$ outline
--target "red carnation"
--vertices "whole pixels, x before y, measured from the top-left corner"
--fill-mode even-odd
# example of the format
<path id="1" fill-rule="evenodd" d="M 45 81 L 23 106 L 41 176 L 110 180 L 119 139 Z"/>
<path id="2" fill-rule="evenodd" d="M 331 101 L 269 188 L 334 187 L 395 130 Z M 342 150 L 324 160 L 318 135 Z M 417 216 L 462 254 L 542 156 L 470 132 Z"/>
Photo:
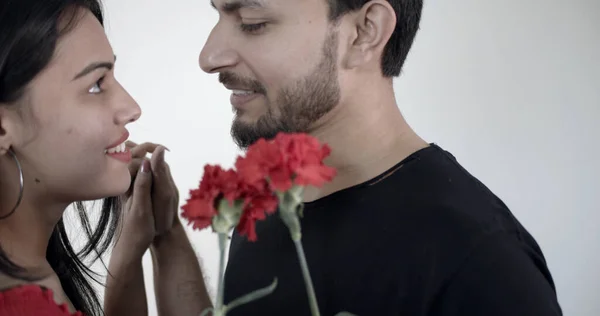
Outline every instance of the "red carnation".
<path id="1" fill-rule="evenodd" d="M 223 198 L 228 200 L 235 210 L 234 202 L 241 202 L 242 207 L 237 227 L 239 233 L 246 236 L 251 241 L 256 240 L 255 224 L 256 220 L 264 220 L 267 215 L 276 211 L 279 202 L 272 189 L 286 193 L 293 185 L 302 186 L 312 185 L 318 187 L 331 180 L 336 174 L 336 170 L 323 164 L 323 160 L 330 154 L 330 148 L 326 145 L 321 145 L 317 139 L 306 134 L 287 134 L 279 133 L 274 140 L 267 141 L 262 138 L 249 148 L 245 157 L 239 157 L 236 163 L 237 170 L 225 170 L 218 166 L 207 165 L 204 170 L 204 174 L 198 189 L 191 190 L 191 195 L 184 206 L 182 216 L 192 223 L 194 229 L 201 230 L 213 224 L 213 217 L 219 214 L 217 208 Z M 225 225 L 230 222 L 225 221 Z"/>
<path id="2" fill-rule="evenodd" d="M 304 186 L 310 185 L 319 187 L 327 182 L 331 181 L 336 174 L 336 170 L 334 168 L 324 165 L 323 160 L 331 154 L 331 149 L 327 144 L 321 145 L 317 139 L 307 134 L 285 134 L 279 133 L 275 139 L 275 141 L 280 149 L 287 157 L 287 163 L 288 167 L 294 175 L 294 184 Z"/>
<path id="3" fill-rule="evenodd" d="M 287 191 L 292 185 L 292 173 L 285 163 L 284 157 L 280 149 L 272 141 L 268 141 L 262 138 L 248 148 L 245 158 L 240 156 L 236 162 L 236 167 L 242 178 L 249 183 L 254 183 L 262 181 L 268 178 L 273 188 L 279 191 Z"/>
<path id="4" fill-rule="evenodd" d="M 213 217 L 218 215 L 218 211 L 217 207 L 222 199 L 226 199 L 233 204 L 236 200 L 244 202 L 239 222 L 237 226 L 238 232 L 242 235 L 247 236 L 248 240 L 253 241 L 257 239 L 255 231 L 255 220 L 265 220 L 267 213 L 272 213 L 276 211 L 278 203 L 276 196 L 271 192 L 266 180 L 261 181 L 257 181 L 251 184 L 243 182 L 236 171 L 232 170 L 225 170 L 218 166 L 207 165 L 204 169 L 204 174 L 198 189 L 191 190 L 191 195 L 186 204 L 182 207 L 183 211 L 182 216 L 192 223 L 194 229 L 201 230 L 206 228 L 212 225 Z"/>
<path id="5" fill-rule="evenodd" d="M 289 134 L 279 133 L 273 141 L 260 140 L 248 148 L 246 156 L 237 159 L 236 168 L 245 181 L 251 183 L 264 179 L 268 179 L 274 189 L 281 192 L 289 190 L 293 184 L 302 186 L 311 185 L 318 187 L 331 180 L 336 174 L 336 170 L 323 164 L 323 160 L 330 154 L 330 148 L 326 145 L 321 145 L 317 139 L 306 134 Z"/>
<path id="6" fill-rule="evenodd" d="M 239 182 L 237 173 L 233 170 L 224 170 L 219 166 L 205 165 L 204 172 L 199 188 L 190 191 L 190 197 L 182 208 L 183 210 L 182 216 L 192 223 L 194 229 L 201 230 L 211 225 L 213 216 L 217 215 L 216 207 L 222 197 L 232 202 L 238 198 L 240 193 L 238 189 Z"/>
<path id="7" fill-rule="evenodd" d="M 265 179 L 261 181 L 258 181 L 253 184 L 242 182 L 240 184 L 244 201 L 243 211 L 237 229 L 240 234 L 247 236 L 248 241 L 256 241 L 257 239 L 255 228 L 255 224 L 256 220 L 264 220 L 267 214 L 272 214 L 277 210 L 278 202 L 277 198 L 270 189 Z"/>

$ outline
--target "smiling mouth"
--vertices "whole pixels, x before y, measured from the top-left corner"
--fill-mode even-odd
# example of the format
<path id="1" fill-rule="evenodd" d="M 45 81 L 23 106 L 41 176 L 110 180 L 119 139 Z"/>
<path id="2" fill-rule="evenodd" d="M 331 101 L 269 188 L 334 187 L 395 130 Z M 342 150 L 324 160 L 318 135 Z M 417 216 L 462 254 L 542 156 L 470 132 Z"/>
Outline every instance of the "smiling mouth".
<path id="1" fill-rule="evenodd" d="M 104 150 L 104 153 L 107 154 L 122 153 L 126 151 L 127 149 L 125 142 L 122 143 L 114 147 L 109 148 Z"/>
<path id="2" fill-rule="evenodd" d="M 262 95 L 258 91 L 252 90 L 230 89 L 231 92 L 230 101 L 234 108 L 239 109 L 246 107 L 249 103 L 257 98 Z"/>
<path id="3" fill-rule="evenodd" d="M 109 145 L 109 147 L 104 150 L 104 154 L 109 157 L 115 159 L 124 163 L 129 163 L 132 159 L 132 153 L 129 149 L 126 144 L 127 140 L 129 137 L 129 132 L 125 131 L 121 138 L 114 143 Z"/>
<path id="4" fill-rule="evenodd" d="M 105 154 L 106 156 L 117 160 L 126 164 L 131 162 L 133 157 L 132 158 L 132 153 L 126 145 L 124 141 L 123 143 L 105 150 Z"/>
<path id="5" fill-rule="evenodd" d="M 244 96 L 253 94 L 257 93 L 257 91 L 251 90 L 231 90 L 233 95 L 240 96 Z"/>

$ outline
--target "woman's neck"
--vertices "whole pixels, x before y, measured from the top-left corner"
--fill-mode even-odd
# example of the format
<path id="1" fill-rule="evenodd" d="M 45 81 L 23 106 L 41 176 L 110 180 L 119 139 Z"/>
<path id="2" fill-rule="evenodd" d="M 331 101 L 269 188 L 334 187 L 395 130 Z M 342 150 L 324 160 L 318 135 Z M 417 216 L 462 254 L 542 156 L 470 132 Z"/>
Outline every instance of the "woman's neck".
<path id="1" fill-rule="evenodd" d="M 45 203 L 47 207 L 41 207 L 40 203 L 34 203 L 24 197 L 22 202 L 12 215 L 4 219 L 0 220 L 0 245 L 2 249 L 14 263 L 25 268 L 45 271 L 49 266 L 46 260 L 46 252 L 50 238 L 68 205 L 62 205 Z M 10 212 L 12 206 L 7 207 L 3 202 L 0 206 L 1 215 Z"/>

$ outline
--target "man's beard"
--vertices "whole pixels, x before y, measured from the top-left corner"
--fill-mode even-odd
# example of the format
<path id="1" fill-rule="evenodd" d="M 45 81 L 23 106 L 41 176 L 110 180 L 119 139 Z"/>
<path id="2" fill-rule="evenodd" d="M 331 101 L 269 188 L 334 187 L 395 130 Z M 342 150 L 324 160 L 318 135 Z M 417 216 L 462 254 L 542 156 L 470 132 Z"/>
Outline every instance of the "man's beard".
<path id="1" fill-rule="evenodd" d="M 267 103 L 267 112 L 254 123 L 250 124 L 242 122 L 236 118 L 232 125 L 231 134 L 236 144 L 242 149 L 246 149 L 261 138 L 272 139 L 280 132 L 291 133 L 308 133 L 311 127 L 338 104 L 340 99 L 340 91 L 337 74 L 337 32 L 332 28 L 324 43 L 322 59 L 312 73 L 298 80 L 291 85 L 281 89 L 274 104 Z M 255 91 L 264 94 L 265 90 L 259 82 L 247 82 L 249 87 L 253 87 Z M 221 73 L 220 82 L 235 80 L 240 83 L 233 74 Z"/>

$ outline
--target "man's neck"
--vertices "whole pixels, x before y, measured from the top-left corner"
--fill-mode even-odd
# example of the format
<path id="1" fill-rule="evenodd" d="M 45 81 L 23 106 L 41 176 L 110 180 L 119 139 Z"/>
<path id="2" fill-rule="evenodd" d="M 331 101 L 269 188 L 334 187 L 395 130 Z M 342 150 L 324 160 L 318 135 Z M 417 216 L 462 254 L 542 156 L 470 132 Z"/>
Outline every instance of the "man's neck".
<path id="1" fill-rule="evenodd" d="M 326 164 L 337 169 L 337 175 L 332 182 L 321 188 L 307 188 L 305 195 L 305 201 L 313 201 L 341 190 L 367 181 L 380 175 L 413 153 L 429 145 L 415 133 L 406 122 L 400 112 L 396 103 L 393 89 L 391 85 L 378 85 L 360 89 L 364 93 L 351 96 L 351 101 L 341 103 L 312 134 L 322 142 L 326 143 L 332 148 L 332 154 L 327 158 Z"/>

